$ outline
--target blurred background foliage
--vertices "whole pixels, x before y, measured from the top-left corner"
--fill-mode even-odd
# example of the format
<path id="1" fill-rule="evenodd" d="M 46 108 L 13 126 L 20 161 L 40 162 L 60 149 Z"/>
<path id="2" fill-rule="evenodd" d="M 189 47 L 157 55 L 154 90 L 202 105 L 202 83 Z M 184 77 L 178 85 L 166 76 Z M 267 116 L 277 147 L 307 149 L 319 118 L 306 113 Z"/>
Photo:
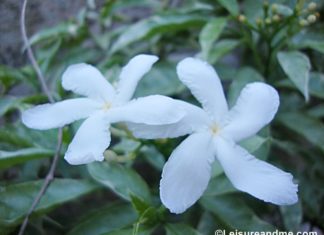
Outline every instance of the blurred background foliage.
<path id="1" fill-rule="evenodd" d="M 109 81 L 114 82 L 118 77 L 121 67 L 133 56 L 139 53 L 151 53 L 159 56 L 160 60 L 140 83 L 136 95 L 163 94 L 197 103 L 186 88 L 179 81 L 175 72 L 176 62 L 188 56 L 196 56 L 206 60 L 214 66 L 222 80 L 230 105 L 234 103 L 242 87 L 251 81 L 264 81 L 278 88 L 281 99 L 280 109 L 271 126 L 261 131 L 257 136 L 240 143 L 253 154 L 293 173 L 299 184 L 299 203 L 292 206 L 279 207 L 265 203 L 234 189 L 216 162 L 213 168 L 213 176 L 203 197 L 192 207 L 181 215 L 170 214 L 161 204 L 158 193 L 160 175 L 164 162 L 182 138 L 145 141 L 134 139 L 123 124 L 114 125 L 112 147 L 105 153 L 106 161 L 82 166 L 70 166 L 61 158 L 53 182 L 32 215 L 26 234 L 112 235 L 133 234 L 165 234 L 169 235 L 188 234 L 213 234 L 216 229 L 251 231 L 269 231 L 277 229 L 287 231 L 315 231 L 323 235 L 324 225 L 324 124 L 324 23 L 321 17 L 324 13 L 323 1 L 283 0 L 272 1 L 200 0 L 177 1 L 131 0 L 112 0 L 100 1 L 88 0 L 78 13 L 56 25 L 39 30 L 29 38 L 38 61 L 47 79 L 50 89 L 57 101 L 73 96 L 62 89 L 60 81 L 62 73 L 68 65 L 81 62 L 93 63 L 103 72 Z M 24 127 L 20 120 L 20 112 L 34 105 L 47 102 L 46 96 L 42 94 L 34 69 L 27 63 L 19 67 L 12 67 L 5 64 L 0 65 L 0 150 L 0 234 L 15 234 L 40 187 L 54 153 L 57 140 L 57 130 L 37 131 Z M 64 127 L 62 157 L 80 123 Z"/>

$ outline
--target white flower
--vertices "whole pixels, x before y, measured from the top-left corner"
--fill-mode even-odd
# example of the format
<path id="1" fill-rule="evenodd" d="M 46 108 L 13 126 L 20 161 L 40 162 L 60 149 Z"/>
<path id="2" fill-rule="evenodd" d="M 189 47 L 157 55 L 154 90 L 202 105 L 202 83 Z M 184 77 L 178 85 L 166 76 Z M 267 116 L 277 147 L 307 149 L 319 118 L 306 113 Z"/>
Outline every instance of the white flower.
<path id="1" fill-rule="evenodd" d="M 173 152 L 163 169 L 160 185 L 160 196 L 163 203 L 172 213 L 182 213 L 199 199 L 207 187 L 211 174 L 211 165 L 216 158 L 223 168 L 226 175 L 236 188 L 264 201 L 280 205 L 287 205 L 297 202 L 297 186 L 292 181 L 292 175 L 254 157 L 236 143 L 255 134 L 272 120 L 279 106 L 279 96 L 275 89 L 270 86 L 260 82 L 250 83 L 242 91 L 234 107 L 229 110 L 219 78 L 214 69 L 205 62 L 192 58 L 186 58 L 177 65 L 177 72 L 180 80 L 190 89 L 192 93 L 202 105 L 203 109 L 178 100 L 189 113 L 181 121 L 175 124 L 151 127 L 135 124 L 128 124 L 136 137 L 146 138 L 175 137 L 190 133 L 191 135 L 184 140 Z"/>
<path id="2" fill-rule="evenodd" d="M 172 99 L 164 96 L 154 95 L 129 101 L 133 95 L 138 82 L 151 68 L 154 63 L 159 59 L 155 56 L 149 55 L 139 55 L 131 59 L 129 63 L 122 69 L 116 91 L 113 87 L 95 67 L 87 64 L 78 64 L 69 66 L 62 76 L 62 85 L 65 90 L 70 90 L 88 98 L 78 98 L 66 100 L 52 104 L 47 104 L 39 105 L 22 113 L 22 120 L 25 125 L 31 128 L 42 130 L 60 127 L 80 119 L 86 119 L 81 125 L 69 146 L 64 158 L 71 164 L 85 164 L 94 161 L 102 161 L 104 158 L 103 153 L 110 143 L 111 139 L 109 129 L 110 123 L 121 122 L 126 122 L 141 123 L 151 125 L 155 125 L 170 124 L 179 121 L 184 115 L 184 111 L 176 107 Z"/>

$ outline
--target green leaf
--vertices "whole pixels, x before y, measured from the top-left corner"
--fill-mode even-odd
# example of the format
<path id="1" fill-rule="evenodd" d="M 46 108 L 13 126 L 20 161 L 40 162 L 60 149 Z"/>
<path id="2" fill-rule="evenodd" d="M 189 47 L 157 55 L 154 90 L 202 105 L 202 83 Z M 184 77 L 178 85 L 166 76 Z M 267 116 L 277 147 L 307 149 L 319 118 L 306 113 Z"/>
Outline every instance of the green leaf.
<path id="1" fill-rule="evenodd" d="M 293 14 L 293 10 L 289 7 L 285 5 L 277 3 L 276 4 L 276 8 L 277 6 L 276 12 L 280 15 L 284 16 L 288 17 L 286 16 L 291 16 Z"/>
<path id="2" fill-rule="evenodd" d="M 303 215 L 302 211 L 302 207 L 300 201 L 299 202 L 291 206 L 282 206 L 280 207 L 280 211 L 282 216 L 285 227 L 287 231 L 291 231 L 295 233 L 296 232 L 300 230 L 300 228 L 302 220 Z"/>
<path id="3" fill-rule="evenodd" d="M 12 110 L 16 108 L 18 103 L 19 103 L 19 99 L 15 97 L 9 96 L 4 96 L 6 97 L 1 97 L 0 104 L 0 116 L 1 116 Z"/>
<path id="4" fill-rule="evenodd" d="M 204 196 L 215 196 L 225 194 L 238 192 L 233 186 L 224 173 L 214 177 L 211 179 L 205 192 L 204 191 Z"/>
<path id="5" fill-rule="evenodd" d="M 259 149 L 259 148 L 269 140 L 270 139 L 262 137 L 260 136 L 256 135 L 252 137 L 244 140 L 240 142 L 240 145 L 244 148 L 249 152 L 252 153 Z"/>
<path id="6" fill-rule="evenodd" d="M 307 40 L 303 43 L 304 46 L 312 49 L 317 51 L 321 53 L 324 53 L 324 43 L 323 41 Z"/>
<path id="7" fill-rule="evenodd" d="M 244 67 L 239 70 L 235 76 L 234 75 L 235 79 L 231 84 L 229 89 L 228 98 L 229 106 L 231 106 L 231 107 L 235 104 L 238 97 L 242 89 L 249 83 L 257 81 L 264 81 L 264 79 L 261 74 L 256 71 L 255 69 L 248 67 Z"/>
<path id="8" fill-rule="evenodd" d="M 218 0 L 218 3 L 221 5 L 230 12 L 231 15 L 236 16 L 239 14 L 239 6 L 237 1 L 235 0 Z"/>
<path id="9" fill-rule="evenodd" d="M 187 29 L 190 27 L 200 26 L 206 22 L 206 18 L 201 16 L 189 15 L 182 15 L 177 14 L 173 15 L 160 15 L 162 16 L 157 15 L 147 18 L 136 23 L 127 28 L 119 37 L 110 50 L 111 54 L 116 52 L 135 42 L 145 39 L 147 39 L 155 35 L 160 34 L 167 32 L 172 32 Z"/>
<path id="10" fill-rule="evenodd" d="M 14 226 L 21 222 L 39 191 L 44 181 L 33 181 L 31 182 L 27 182 L 5 186 L 0 188 L 0 226 Z M 50 185 L 40 202 L 32 214 L 41 214 L 51 209 L 53 209 L 63 203 L 74 199 L 95 190 L 97 186 L 91 182 L 79 180 L 67 179 L 55 179 Z"/>
<path id="11" fill-rule="evenodd" d="M 240 199 L 236 195 L 230 194 L 226 194 L 217 196 L 209 197 L 203 197 L 200 201 L 205 210 L 209 211 L 219 218 L 224 224 L 228 229 L 233 230 L 237 229 L 243 231 L 272 231 L 274 230 L 273 226 L 264 221 L 257 217 L 253 211 Z"/>
<path id="12" fill-rule="evenodd" d="M 141 152 L 144 156 L 145 160 L 147 160 L 151 165 L 157 169 L 157 170 L 162 171 L 163 167 L 165 163 L 165 159 L 164 157 L 154 146 L 150 145 L 145 145 L 147 146 L 142 147 Z"/>
<path id="13" fill-rule="evenodd" d="M 315 118 L 323 118 L 324 116 L 324 104 L 320 104 L 308 110 L 307 114 Z"/>
<path id="14" fill-rule="evenodd" d="M 288 113 L 283 113 L 278 115 L 277 119 L 284 125 L 293 131 L 299 134 L 308 140 L 309 142 L 318 147 L 324 151 L 323 138 L 324 140 L 324 126 L 322 122 L 309 116 L 308 115 L 297 112 L 286 112 Z"/>
<path id="15" fill-rule="evenodd" d="M 155 94 L 166 95 L 168 96 L 178 94 L 184 90 L 184 85 L 180 82 L 176 73 L 176 65 L 172 63 L 168 62 L 160 62 L 153 66 L 153 67 L 143 78 L 139 84 L 136 90 L 135 97 L 141 97 Z"/>
<path id="16" fill-rule="evenodd" d="M 217 42 L 213 48 L 211 48 L 211 52 L 210 50 L 208 61 L 212 64 L 216 63 L 218 60 L 230 52 L 239 45 L 240 41 L 232 39 L 225 39 Z"/>
<path id="17" fill-rule="evenodd" d="M 184 235 L 182 234 L 191 235 L 202 235 L 202 234 L 198 232 L 198 231 L 191 227 L 185 224 L 172 224 L 170 223 L 165 225 L 166 230 L 166 234 L 169 235 Z"/>
<path id="18" fill-rule="evenodd" d="M 31 160 L 36 159 L 53 156 L 54 154 L 53 150 L 43 149 L 45 148 L 30 147 L 32 148 L 27 148 L 14 151 L 1 151 L 0 149 L 0 168 L 3 168 L 11 166 L 16 164 L 25 162 Z"/>
<path id="19" fill-rule="evenodd" d="M 149 188 L 145 181 L 141 177 L 137 172 L 132 169 L 116 163 L 111 162 L 107 162 L 99 163 L 96 162 L 88 165 L 88 170 L 90 174 L 95 180 L 109 188 L 121 197 L 129 201 L 131 200 L 130 194 L 132 194 L 148 202 L 151 200 Z"/>
<path id="20" fill-rule="evenodd" d="M 207 60 L 208 60 L 209 54 L 210 51 L 214 42 L 218 39 L 221 34 L 227 23 L 226 18 L 216 18 L 209 21 L 208 22 L 203 28 L 199 36 L 199 41 L 202 51 L 202 59 Z"/>
<path id="21" fill-rule="evenodd" d="M 289 78 L 301 92 L 304 96 L 306 101 L 310 100 L 309 99 L 309 74 L 311 66 L 310 63 L 309 58 L 304 54 L 298 51 L 291 51 L 289 52 L 280 52 L 277 54 L 278 60 L 283 70 Z"/>
<path id="22" fill-rule="evenodd" d="M 71 22 L 63 22 L 53 27 L 47 28 L 40 31 L 33 35 L 30 39 L 30 45 L 33 45 L 43 41 L 51 40 L 55 39 L 56 40 L 61 39 L 65 37 L 70 37 L 75 36 L 80 27 L 76 24 Z"/>
<path id="23" fill-rule="evenodd" d="M 133 234 L 133 228 L 128 228 L 130 229 L 123 229 L 119 230 L 119 229 L 114 231 L 102 234 L 100 235 L 129 235 Z M 141 226 L 135 235 L 151 235 L 154 229 L 150 228 L 148 228 Z"/>
<path id="24" fill-rule="evenodd" d="M 311 73 L 310 76 L 309 87 L 309 91 L 311 94 L 312 95 L 319 98 L 324 99 L 324 74 L 320 73 Z"/>
<path id="25" fill-rule="evenodd" d="M 85 219 L 75 226 L 67 235 L 99 235 L 120 229 L 130 225 L 134 223 L 136 219 L 136 214 L 132 208 L 129 204 L 115 203 L 110 205 L 109 205 L 102 208 L 98 208 L 98 210 L 92 213 L 85 215 L 83 215 Z"/>

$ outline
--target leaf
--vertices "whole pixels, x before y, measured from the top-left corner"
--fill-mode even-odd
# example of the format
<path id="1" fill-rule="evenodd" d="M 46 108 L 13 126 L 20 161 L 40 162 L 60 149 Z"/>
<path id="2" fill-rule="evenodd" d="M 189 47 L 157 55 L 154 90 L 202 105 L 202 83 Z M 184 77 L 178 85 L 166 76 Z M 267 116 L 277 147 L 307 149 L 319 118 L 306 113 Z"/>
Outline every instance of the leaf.
<path id="1" fill-rule="evenodd" d="M 309 74 L 311 66 L 310 63 L 309 58 L 304 54 L 298 51 L 291 51 L 289 52 L 279 52 L 277 55 L 278 60 L 282 68 L 288 77 L 302 93 L 304 96 L 306 101 L 310 100 L 309 99 Z"/>
<path id="2" fill-rule="evenodd" d="M 324 116 L 324 104 L 320 104 L 308 110 L 307 114 L 315 118 L 323 118 Z"/>
<path id="3" fill-rule="evenodd" d="M 136 90 L 135 97 L 142 97 L 155 94 L 166 95 L 166 96 L 178 94 L 183 91 L 185 87 L 179 80 L 176 73 L 176 65 L 172 63 L 168 62 L 160 62 L 153 66 L 153 67 L 143 78 L 140 82 Z"/>
<path id="4" fill-rule="evenodd" d="M 17 107 L 18 101 L 19 99 L 15 97 L 9 96 L 3 96 L 5 97 L 1 97 L 0 104 L 0 116 L 1 116 L 5 114 L 13 109 L 15 109 Z"/>
<path id="5" fill-rule="evenodd" d="M 315 73 L 310 73 L 309 86 L 309 93 L 313 96 L 322 99 L 324 99 L 324 74 L 313 72 Z M 295 86 L 290 80 L 286 79 L 284 80 L 282 80 L 276 83 L 277 86 L 288 88 L 295 88 Z"/>
<path id="6" fill-rule="evenodd" d="M 191 227 L 185 224 L 177 223 L 179 224 L 173 224 L 169 223 L 165 225 L 166 230 L 166 234 L 169 235 L 184 235 L 182 234 L 191 235 L 202 235 L 202 234 L 198 232 L 198 231 Z"/>
<path id="7" fill-rule="evenodd" d="M 53 156 L 54 154 L 53 150 L 50 150 L 42 148 L 30 147 L 31 148 L 27 148 L 14 151 L 1 151 L 0 149 L 0 168 L 3 168 L 11 166 L 16 164 L 25 162 L 31 160 L 36 159 Z"/>
<path id="8" fill-rule="evenodd" d="M 303 215 L 302 211 L 302 207 L 300 201 L 299 202 L 291 206 L 282 206 L 280 207 L 280 211 L 282 216 L 285 227 L 287 231 L 291 231 L 295 233 L 296 232 L 300 230 L 300 228 L 302 220 Z"/>
<path id="9" fill-rule="evenodd" d="M 289 7 L 285 5 L 277 3 L 276 4 L 276 9 L 277 7 L 276 12 L 280 15 L 285 16 L 287 17 L 292 15 L 293 14 L 293 10 Z"/>
<path id="10" fill-rule="evenodd" d="M 99 163 L 96 162 L 88 165 L 88 170 L 90 174 L 95 180 L 111 189 L 113 191 L 118 195 L 126 200 L 130 201 L 131 199 L 130 195 L 133 194 L 138 197 L 148 202 L 151 200 L 149 188 L 145 181 L 141 177 L 137 172 L 132 169 L 116 163 L 111 162 L 107 162 Z"/>
<path id="11" fill-rule="evenodd" d="M 199 42 L 201 47 L 202 53 L 202 59 L 207 60 L 208 60 L 209 54 L 210 51 L 214 42 L 218 39 L 221 34 L 227 23 L 226 18 L 217 18 L 210 20 L 203 28 L 200 33 L 199 38 Z"/>
<path id="12" fill-rule="evenodd" d="M 277 118 L 283 125 L 307 139 L 309 142 L 318 147 L 324 151 L 323 138 L 324 140 L 324 126 L 322 122 L 309 116 L 308 115 L 297 112 L 287 112 L 285 113 L 279 114 Z"/>
<path id="13" fill-rule="evenodd" d="M 309 91 L 311 94 L 312 95 L 322 99 L 324 99 L 324 74 L 320 73 L 310 73 L 309 90 Z"/>
<path id="14" fill-rule="evenodd" d="M 127 28 L 119 37 L 116 41 L 111 48 L 110 53 L 114 53 L 118 51 L 135 42 L 145 39 L 147 39 L 155 35 L 160 34 L 167 32 L 172 32 L 180 30 L 188 29 L 190 27 L 200 26 L 206 22 L 206 18 L 201 16 L 189 15 L 182 15 L 177 14 L 173 15 L 155 15 L 151 17 L 147 18 L 136 23 Z"/>
<path id="15" fill-rule="evenodd" d="M 128 228 L 130 229 L 123 229 L 119 230 L 119 229 L 114 231 L 102 234 L 100 235 L 129 235 L 133 234 L 133 228 Z M 150 228 L 148 228 L 141 226 L 137 232 L 136 235 L 151 235 L 154 229 Z"/>
<path id="16" fill-rule="evenodd" d="M 229 88 L 228 98 L 229 106 L 231 107 L 235 104 L 238 97 L 243 88 L 249 83 L 257 81 L 264 81 L 264 79 L 260 73 L 259 73 L 254 69 L 250 67 L 243 67 L 236 73 L 235 78 L 231 84 Z"/>
<path id="17" fill-rule="evenodd" d="M 135 222 L 136 218 L 136 214 L 132 208 L 129 204 L 118 203 L 114 203 L 109 205 L 102 208 L 98 208 L 98 210 L 84 216 L 85 219 L 75 226 L 67 235 L 99 235 L 120 229 L 130 225 Z"/>
<path id="18" fill-rule="evenodd" d="M 231 15 L 236 16 L 239 14 L 239 6 L 237 1 L 235 0 L 218 0 L 218 3 L 221 5 L 230 12 Z"/>
<path id="19" fill-rule="evenodd" d="M 248 151 L 248 152 L 253 153 L 257 150 L 264 144 L 270 139 L 262 137 L 258 135 L 256 135 L 252 137 L 244 140 L 240 142 L 240 145 Z"/>
<path id="20" fill-rule="evenodd" d="M 215 63 L 221 58 L 230 52 L 239 45 L 240 41 L 232 39 L 225 39 L 217 42 L 213 48 L 212 47 L 210 53 L 208 60 L 211 64 L 213 64 Z"/>
<path id="21" fill-rule="evenodd" d="M 147 146 L 142 147 L 141 152 L 144 156 L 145 160 L 158 170 L 161 172 L 165 163 L 165 159 L 164 157 L 154 146 L 150 145 L 145 145 Z"/>
<path id="22" fill-rule="evenodd" d="M 74 23 L 70 22 L 63 22 L 53 27 L 47 28 L 40 31 L 33 35 L 30 39 L 30 45 L 33 45 L 43 41 L 51 40 L 55 39 L 56 40 L 75 35 L 79 29 L 78 25 Z"/>
<path id="23" fill-rule="evenodd" d="M 227 228 L 233 231 L 235 229 L 243 231 L 273 231 L 274 227 L 266 222 L 257 217 L 253 211 L 240 199 L 236 195 L 230 194 L 225 194 L 217 196 L 209 197 L 204 197 L 200 199 L 200 203 L 206 210 L 211 212 L 221 220 Z"/>
<path id="24" fill-rule="evenodd" d="M 317 51 L 321 53 L 324 53 L 324 42 L 322 41 L 312 40 L 308 39 L 310 40 L 306 40 L 302 43 L 302 47 L 307 47 Z"/>
<path id="25" fill-rule="evenodd" d="M 14 226 L 21 222 L 27 212 L 40 189 L 43 181 L 33 181 L 5 186 L 0 188 L 0 227 L 5 226 L 5 227 Z M 98 187 L 94 184 L 87 181 L 68 179 L 55 179 L 50 185 L 40 202 L 32 214 L 42 214 L 49 210 L 53 209 L 61 204 L 74 199 L 90 192 Z"/>
<path id="26" fill-rule="evenodd" d="M 204 191 L 204 196 L 215 196 L 225 194 L 238 192 L 233 186 L 224 173 L 223 173 L 211 179 L 205 192 Z"/>

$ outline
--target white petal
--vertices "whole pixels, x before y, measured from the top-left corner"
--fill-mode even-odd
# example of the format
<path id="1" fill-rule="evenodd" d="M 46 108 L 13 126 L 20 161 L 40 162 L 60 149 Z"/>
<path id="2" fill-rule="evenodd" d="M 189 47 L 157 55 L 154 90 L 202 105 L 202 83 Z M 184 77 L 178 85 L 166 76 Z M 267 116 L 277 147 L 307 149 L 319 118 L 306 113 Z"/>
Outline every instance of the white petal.
<path id="1" fill-rule="evenodd" d="M 71 99 L 59 102 L 52 104 L 47 104 L 39 105 L 27 110 L 22 113 L 22 121 L 27 127 L 35 129 L 44 130 L 48 129 L 61 127 L 65 125 L 73 122 L 80 119 L 86 118 L 94 112 L 101 107 L 99 103 L 87 98 L 79 98 L 75 99 Z"/>
<path id="2" fill-rule="evenodd" d="M 103 116 L 105 115 L 99 112 L 86 119 L 81 125 L 69 146 L 64 158 L 70 164 L 74 165 L 85 164 L 90 163 L 94 161 L 102 161 L 104 158 L 103 154 L 106 149 L 109 146 L 111 139 L 109 128 L 110 125 L 108 119 Z"/>
<path id="3" fill-rule="evenodd" d="M 165 96 L 157 95 L 152 95 L 146 97 L 135 99 L 129 102 L 124 105 L 111 108 L 108 112 L 109 118 L 111 123 L 120 122 L 129 122 L 146 124 L 151 125 L 158 125 L 171 124 L 177 122 L 183 118 L 186 112 L 182 109 L 179 109 L 178 105 L 174 101 L 173 99 Z"/>
<path id="4" fill-rule="evenodd" d="M 120 75 L 120 79 L 117 87 L 118 97 L 118 102 L 123 103 L 130 100 L 131 99 L 133 95 L 137 85 L 141 78 L 150 70 L 152 66 L 158 59 L 158 57 L 152 55 L 148 55 L 142 54 L 136 56 L 130 60 L 126 66 L 124 66 L 122 70 Z"/>
<path id="5" fill-rule="evenodd" d="M 227 103 L 224 94 L 220 80 L 216 72 L 211 65 L 201 60 L 193 58 L 186 58 L 180 62 L 177 66 L 177 73 L 181 81 L 190 89 L 192 93 L 200 102 L 205 110 L 218 122 L 224 114 L 227 113 L 228 109 Z"/>
<path id="6" fill-rule="evenodd" d="M 135 137 L 140 138 L 148 139 L 165 138 L 173 138 L 185 135 L 190 134 L 195 131 L 197 131 L 208 128 L 211 122 L 211 121 L 205 111 L 198 107 L 185 102 L 178 100 L 174 100 L 179 104 L 179 108 L 183 108 L 186 113 L 185 117 L 178 122 L 173 124 L 163 125 L 153 125 L 155 126 L 150 125 L 130 123 L 127 124 L 129 129 L 130 129 Z"/>
<path id="7" fill-rule="evenodd" d="M 279 96 L 276 90 L 272 87 L 264 83 L 258 82 L 248 84 L 244 87 L 234 107 L 230 111 L 225 119 L 225 125 L 223 128 L 223 133 L 228 136 L 235 140 L 236 142 L 254 135 L 262 128 L 270 122 L 274 117 L 278 109 L 279 105 Z"/>
<path id="8" fill-rule="evenodd" d="M 162 203 L 173 213 L 181 213 L 194 204 L 201 196 L 207 187 L 211 174 L 211 165 L 214 160 L 214 157 L 212 145 L 212 138 L 208 132 L 203 132 L 199 133 L 195 133 L 191 135 L 178 146 L 173 152 L 163 169 L 161 182 L 160 183 L 160 195 Z"/>
<path id="9" fill-rule="evenodd" d="M 298 199 L 297 193 L 298 189 L 297 185 L 293 183 L 293 179 L 292 175 L 256 158 L 250 154 L 244 149 L 233 142 L 230 142 L 222 138 L 217 138 L 215 142 L 216 147 L 217 157 L 224 170 L 225 173 L 235 187 L 240 190 L 248 193 L 261 200 L 279 205 L 288 205 L 296 203 Z"/>
<path id="10" fill-rule="evenodd" d="M 73 91 L 78 94 L 104 102 L 112 102 L 114 98 L 115 94 L 114 88 L 112 86 L 105 78 L 98 69 L 91 65 L 83 63 L 77 64 L 69 66 L 64 73 L 62 77 L 62 85 L 64 89 Z"/>

